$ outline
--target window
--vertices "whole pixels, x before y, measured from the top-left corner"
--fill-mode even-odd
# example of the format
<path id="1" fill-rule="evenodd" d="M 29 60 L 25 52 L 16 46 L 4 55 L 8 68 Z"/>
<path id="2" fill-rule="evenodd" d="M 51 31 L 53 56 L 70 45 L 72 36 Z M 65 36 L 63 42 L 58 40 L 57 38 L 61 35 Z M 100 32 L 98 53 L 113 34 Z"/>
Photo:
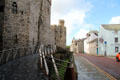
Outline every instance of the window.
<path id="1" fill-rule="evenodd" d="M 115 40 L 116 44 L 118 41 L 118 37 L 116 37 Z"/>
<path id="2" fill-rule="evenodd" d="M 34 44 L 34 37 L 33 39 L 33 46 Z"/>
<path id="3" fill-rule="evenodd" d="M 57 31 L 54 32 L 57 33 Z"/>
<path id="4" fill-rule="evenodd" d="M 60 34 L 60 38 L 62 38 L 62 34 Z"/>
<path id="5" fill-rule="evenodd" d="M 56 41 L 56 36 L 55 39 Z"/>
<path id="6" fill-rule="evenodd" d="M 119 52 L 119 47 L 115 47 L 115 52 Z"/>
<path id="7" fill-rule="evenodd" d="M 0 12 L 4 12 L 4 6 L 0 6 Z"/>
<path id="8" fill-rule="evenodd" d="M 16 34 L 15 37 L 14 43 L 17 44 L 18 42 L 18 36 Z"/>
<path id="9" fill-rule="evenodd" d="M 74 44 L 77 46 L 77 43 Z"/>
<path id="10" fill-rule="evenodd" d="M 13 2 L 12 7 L 12 12 L 15 14 L 17 14 L 17 3 L 15 2 Z"/>
<path id="11" fill-rule="evenodd" d="M 21 12 L 22 16 L 24 13 L 22 10 Z"/>
<path id="12" fill-rule="evenodd" d="M 50 13 L 50 9 L 48 7 L 47 12 L 48 10 L 48 15 Z"/>

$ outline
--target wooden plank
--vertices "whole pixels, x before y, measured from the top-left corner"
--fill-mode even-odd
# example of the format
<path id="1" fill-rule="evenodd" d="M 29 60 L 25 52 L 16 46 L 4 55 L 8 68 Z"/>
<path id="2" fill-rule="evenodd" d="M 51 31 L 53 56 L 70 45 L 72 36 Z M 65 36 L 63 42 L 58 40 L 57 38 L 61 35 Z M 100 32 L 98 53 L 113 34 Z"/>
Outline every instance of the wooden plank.
<path id="1" fill-rule="evenodd" d="M 57 80 L 60 80 L 60 78 L 58 70 L 54 59 L 52 53 L 51 56 L 54 68 L 55 72 L 56 72 Z"/>
<path id="2" fill-rule="evenodd" d="M 9 60 L 9 58 L 11 54 L 9 51 L 7 58 L 6 59 L 6 64 Z"/>
<path id="3" fill-rule="evenodd" d="M 4 57 L 4 53 L 5 52 L 1 53 L 0 59 L 0 63 L 2 63 L 3 55 Z"/>
<path id="4" fill-rule="evenodd" d="M 43 50 L 39 49 L 40 61 L 40 67 L 43 68 L 43 64 L 42 61 L 43 63 L 42 58 L 42 51 Z"/>
<path id="5" fill-rule="evenodd" d="M 49 71 L 48 66 L 46 61 L 45 56 L 44 54 L 46 53 L 42 52 L 44 63 L 46 74 L 47 75 L 49 75 Z"/>
<path id="6" fill-rule="evenodd" d="M 47 48 L 44 48 L 45 52 L 45 56 L 47 56 Z"/>

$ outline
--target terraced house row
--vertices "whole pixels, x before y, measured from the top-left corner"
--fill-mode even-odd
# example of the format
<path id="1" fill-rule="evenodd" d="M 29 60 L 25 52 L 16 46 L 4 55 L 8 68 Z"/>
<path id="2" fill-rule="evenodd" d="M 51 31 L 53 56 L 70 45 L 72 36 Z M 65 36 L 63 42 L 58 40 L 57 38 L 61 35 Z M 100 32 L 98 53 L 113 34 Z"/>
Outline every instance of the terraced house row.
<path id="1" fill-rule="evenodd" d="M 93 55 L 108 56 L 116 56 L 117 53 L 120 52 L 120 24 L 103 24 L 100 26 L 100 30 L 98 31 L 94 30 L 89 32 L 86 34 L 86 38 L 77 40 L 73 40 L 71 47 L 71 51 L 73 51 L 75 53 L 83 53 Z"/>

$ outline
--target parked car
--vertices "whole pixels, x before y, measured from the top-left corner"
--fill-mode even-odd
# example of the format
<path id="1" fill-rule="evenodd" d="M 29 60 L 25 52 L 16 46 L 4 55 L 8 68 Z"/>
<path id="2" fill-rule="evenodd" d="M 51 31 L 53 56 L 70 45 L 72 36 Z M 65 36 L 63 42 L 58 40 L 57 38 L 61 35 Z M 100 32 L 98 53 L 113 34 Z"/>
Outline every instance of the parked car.
<path id="1" fill-rule="evenodd" d="M 118 53 L 117 53 L 116 57 L 116 61 L 119 62 L 120 62 L 120 52 Z"/>

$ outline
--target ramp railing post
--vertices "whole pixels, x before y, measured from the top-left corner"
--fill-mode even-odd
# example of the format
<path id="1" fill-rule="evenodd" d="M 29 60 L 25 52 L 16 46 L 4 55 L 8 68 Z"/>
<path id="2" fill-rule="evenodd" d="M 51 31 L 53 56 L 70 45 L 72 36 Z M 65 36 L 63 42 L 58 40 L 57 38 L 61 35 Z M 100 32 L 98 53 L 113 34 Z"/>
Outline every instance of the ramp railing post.
<path id="1" fill-rule="evenodd" d="M 44 51 L 42 53 L 43 58 L 44 62 L 45 69 L 46 73 L 46 75 L 49 75 L 49 71 L 47 63 L 45 57 L 45 48 Z"/>
<path id="2" fill-rule="evenodd" d="M 39 51 L 40 59 L 40 67 L 43 68 L 43 64 L 42 61 L 43 63 L 42 58 L 42 51 L 40 47 Z"/>
<path id="3" fill-rule="evenodd" d="M 57 80 L 61 80 L 59 74 L 56 64 L 54 58 L 52 54 L 54 52 L 51 48 L 51 54 L 50 54 L 54 68 L 57 78 Z"/>

